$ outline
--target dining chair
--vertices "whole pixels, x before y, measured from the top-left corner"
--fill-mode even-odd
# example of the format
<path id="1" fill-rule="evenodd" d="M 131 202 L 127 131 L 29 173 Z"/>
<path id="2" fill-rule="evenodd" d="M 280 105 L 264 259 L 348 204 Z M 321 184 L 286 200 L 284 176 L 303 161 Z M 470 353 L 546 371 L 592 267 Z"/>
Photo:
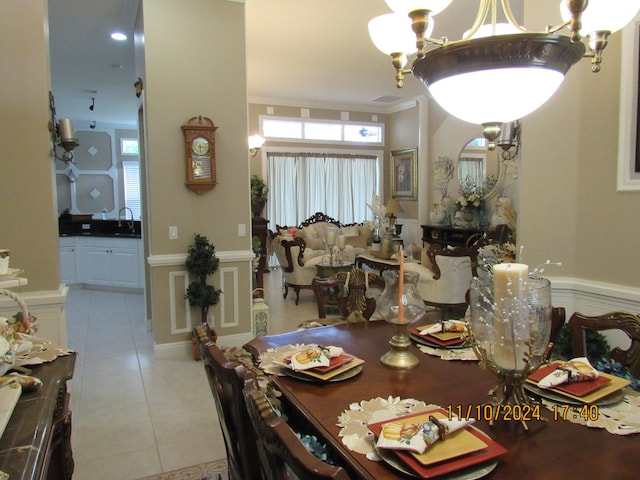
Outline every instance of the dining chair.
<path id="1" fill-rule="evenodd" d="M 319 318 L 326 318 L 326 308 L 325 303 L 328 296 L 332 296 L 337 303 L 337 307 L 342 318 L 346 319 L 354 312 L 358 312 L 368 321 L 376 308 L 375 297 L 367 295 L 367 289 L 378 289 L 381 294 L 385 284 L 383 278 L 376 273 L 366 272 L 358 266 L 347 272 L 339 272 L 328 278 L 315 278 L 311 284 L 316 298 Z"/>
<path id="2" fill-rule="evenodd" d="M 264 392 L 260 391 L 253 373 L 248 372 L 243 392 L 244 398 L 257 442 L 259 458 L 265 478 L 269 480 L 299 479 L 304 480 L 320 480 L 324 479 L 347 480 L 351 478 L 342 467 L 328 464 L 319 459 L 308 450 L 290 425 L 283 420 L 274 410 Z"/>
<path id="3" fill-rule="evenodd" d="M 634 377 L 640 378 L 640 316 L 620 311 L 614 311 L 596 316 L 587 316 L 577 312 L 571 316 L 568 323 L 573 345 L 573 352 L 575 357 L 586 356 L 587 351 L 585 330 L 619 330 L 625 333 L 632 342 L 626 350 L 616 346 L 609 354 L 612 360 L 617 361 L 629 370 Z"/>
<path id="4" fill-rule="evenodd" d="M 230 480 L 262 480 L 261 471 L 255 460 L 258 455 L 254 430 L 247 416 L 243 392 L 246 371 L 243 365 L 237 362 L 228 361 L 224 354 L 215 343 L 215 333 L 206 324 L 199 324 L 194 329 L 195 336 L 204 364 L 205 371 L 212 391 L 227 453 L 228 473 Z"/>

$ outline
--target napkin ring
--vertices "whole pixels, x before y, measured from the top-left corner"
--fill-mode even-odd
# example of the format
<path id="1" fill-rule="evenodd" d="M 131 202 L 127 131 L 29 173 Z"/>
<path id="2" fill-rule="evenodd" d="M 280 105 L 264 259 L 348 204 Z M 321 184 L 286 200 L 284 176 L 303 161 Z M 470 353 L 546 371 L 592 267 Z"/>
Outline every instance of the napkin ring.
<path id="1" fill-rule="evenodd" d="M 440 440 L 445 440 L 446 435 L 447 431 L 447 427 L 442 423 L 435 417 L 435 416 L 431 415 L 429 417 L 429 421 L 433 423 L 437 426 Z"/>

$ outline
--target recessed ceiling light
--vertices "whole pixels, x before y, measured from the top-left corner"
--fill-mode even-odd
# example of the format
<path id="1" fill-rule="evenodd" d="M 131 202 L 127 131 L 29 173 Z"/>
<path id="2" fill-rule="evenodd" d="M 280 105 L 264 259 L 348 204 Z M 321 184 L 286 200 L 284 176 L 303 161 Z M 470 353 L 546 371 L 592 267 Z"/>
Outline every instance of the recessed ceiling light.
<path id="1" fill-rule="evenodd" d="M 124 33 L 120 32 L 114 32 L 111 34 L 111 38 L 118 41 L 123 41 L 127 39 L 127 37 Z"/>

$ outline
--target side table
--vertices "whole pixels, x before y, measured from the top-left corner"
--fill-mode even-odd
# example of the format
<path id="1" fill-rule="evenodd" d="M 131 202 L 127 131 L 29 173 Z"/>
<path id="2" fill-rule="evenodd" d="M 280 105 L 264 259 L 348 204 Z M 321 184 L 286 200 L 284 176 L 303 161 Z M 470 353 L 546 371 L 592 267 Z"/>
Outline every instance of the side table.
<path id="1" fill-rule="evenodd" d="M 351 271 L 353 267 L 353 263 L 347 262 L 341 262 L 333 265 L 327 264 L 316 264 L 317 278 L 322 279 L 326 279 L 340 272 L 347 272 Z M 327 310 L 336 311 L 337 309 L 337 297 L 339 292 L 338 287 L 322 288 L 317 288 L 317 285 L 313 289 L 316 296 L 316 302 L 320 305 L 317 297 L 319 294 L 324 296 L 324 304 Z M 321 318 L 325 318 L 323 314 Z"/>
<path id="2" fill-rule="evenodd" d="M 362 265 L 365 265 L 371 268 L 380 272 L 380 276 L 386 270 L 399 270 L 399 262 L 394 259 L 385 259 L 377 257 L 371 254 L 360 254 L 356 259 L 356 266 L 362 269 Z"/>

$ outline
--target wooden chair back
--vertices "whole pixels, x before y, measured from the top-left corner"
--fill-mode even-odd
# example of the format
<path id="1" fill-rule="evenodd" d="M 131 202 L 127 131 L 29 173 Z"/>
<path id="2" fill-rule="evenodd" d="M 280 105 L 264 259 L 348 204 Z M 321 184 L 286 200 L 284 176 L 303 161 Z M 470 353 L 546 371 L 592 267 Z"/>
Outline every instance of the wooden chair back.
<path id="1" fill-rule="evenodd" d="M 233 480 L 262 480 L 259 467 L 254 459 L 258 456 L 254 431 L 250 421 L 247 417 L 243 393 L 245 377 L 245 367 L 239 363 L 228 361 L 215 342 L 215 333 L 205 324 L 200 324 L 194 328 L 195 338 L 203 360 L 205 370 L 214 398 L 227 453 L 228 469 L 229 478 Z"/>
<path id="2" fill-rule="evenodd" d="M 596 316 L 587 316 L 577 312 L 572 315 L 568 323 L 572 338 L 574 354 L 575 357 L 586 356 L 587 351 L 585 330 L 594 330 L 598 331 L 609 330 L 619 330 L 625 333 L 632 342 L 628 349 L 624 350 L 618 347 L 614 348 L 610 353 L 611 359 L 619 362 L 630 371 L 633 376 L 640 379 L 640 317 L 630 313 L 615 311 Z"/>
<path id="3" fill-rule="evenodd" d="M 312 480 L 332 479 L 339 480 L 348 480 L 350 477 L 343 468 L 325 463 L 309 452 L 292 428 L 275 413 L 265 394 L 258 389 L 254 374 L 249 372 L 243 394 L 258 444 L 259 459 L 266 479 L 271 480 L 297 479 Z"/>
<path id="4" fill-rule="evenodd" d="M 326 279 L 315 278 L 313 282 L 312 286 L 317 302 L 319 318 L 326 318 L 325 297 L 325 290 L 329 288 L 336 299 L 337 306 L 342 318 L 348 318 L 350 314 L 356 311 L 362 314 L 363 317 L 368 320 L 375 310 L 376 304 L 374 298 L 367 297 L 366 292 L 368 287 L 376 287 L 384 289 L 385 284 L 383 279 L 380 275 L 370 272 L 366 272 L 360 268 L 356 267 L 348 272 L 339 272 Z"/>

